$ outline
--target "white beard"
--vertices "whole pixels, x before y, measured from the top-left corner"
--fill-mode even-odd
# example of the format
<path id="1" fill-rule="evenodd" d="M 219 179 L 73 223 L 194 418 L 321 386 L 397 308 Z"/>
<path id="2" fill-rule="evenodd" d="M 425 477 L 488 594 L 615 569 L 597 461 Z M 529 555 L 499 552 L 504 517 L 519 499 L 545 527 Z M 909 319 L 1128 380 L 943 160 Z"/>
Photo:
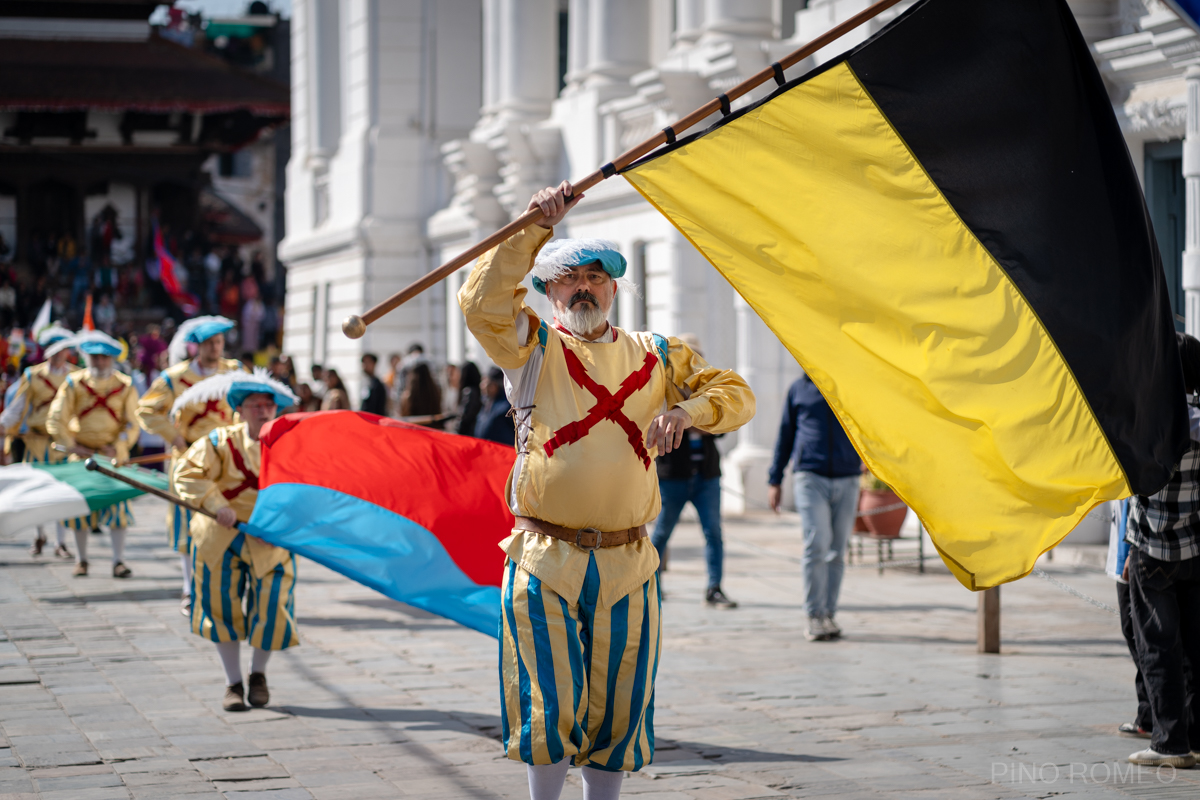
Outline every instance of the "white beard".
<path id="1" fill-rule="evenodd" d="M 584 338 L 593 331 L 603 326 L 607 318 L 606 312 L 589 303 L 580 303 L 578 309 L 570 308 L 558 313 L 558 321 L 573 334 L 580 338 Z"/>

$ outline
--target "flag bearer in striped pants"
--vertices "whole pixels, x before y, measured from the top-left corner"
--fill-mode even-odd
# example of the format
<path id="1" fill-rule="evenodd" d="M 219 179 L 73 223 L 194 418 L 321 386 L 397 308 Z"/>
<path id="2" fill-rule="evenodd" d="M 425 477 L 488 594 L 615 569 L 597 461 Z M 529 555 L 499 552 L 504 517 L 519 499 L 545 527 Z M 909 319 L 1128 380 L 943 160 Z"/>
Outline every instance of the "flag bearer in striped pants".
<path id="1" fill-rule="evenodd" d="M 37 332 L 37 342 L 44 350 L 45 361 L 25 370 L 20 380 L 12 403 L 6 406 L 0 418 L 0 424 L 6 435 L 20 437 L 23 444 L 22 462 L 34 463 L 58 463 L 66 460 L 66 453 L 53 447 L 53 441 L 46 429 L 50 408 L 59 388 L 73 369 L 69 359 L 73 345 L 73 333 L 55 324 Z M 57 544 L 54 554 L 61 558 L 72 558 L 66 540 L 66 526 L 60 521 L 56 526 Z M 47 540 L 43 526 L 38 526 L 32 552 L 35 556 L 41 554 Z"/>
<path id="2" fill-rule="evenodd" d="M 548 241 L 556 225 L 577 200 L 566 183 L 533 196 L 529 208 L 541 208 L 546 219 L 481 257 L 458 297 L 469 328 L 505 375 L 505 388 L 516 415 L 517 459 L 506 490 L 516 529 L 501 545 L 507 555 L 502 588 L 501 638 L 502 734 L 509 758 L 526 763 L 532 800 L 557 800 L 570 763 L 581 766 L 586 798 L 602 800 L 619 796 L 622 772 L 638 770 L 653 759 L 653 697 L 660 642 L 658 556 L 645 530 L 661 509 L 654 456 L 680 446 L 688 427 L 716 434 L 736 430 L 754 415 L 754 397 L 743 379 L 731 371 L 714 368 L 678 339 L 614 329 L 606 320 L 626 265 L 613 243 L 596 239 Z M 556 315 L 552 323 L 543 322 L 524 302 L 524 280 L 531 271 L 535 290 L 547 294 Z"/>
<path id="3" fill-rule="evenodd" d="M 193 573 L 191 620 L 193 633 L 215 643 L 225 671 L 227 686 L 222 706 L 228 711 L 246 710 L 245 700 L 255 707 L 267 706 L 270 697 L 264 670 L 271 652 L 299 644 L 294 614 L 295 558 L 289 551 L 270 545 L 238 528 L 250 518 L 257 496 L 261 459 L 259 436 L 264 425 L 276 416 L 278 408 L 293 405 L 298 400 L 284 384 L 270 378 L 263 369 L 253 373 L 229 372 L 201 381 L 177 397 L 171 413 L 175 416 L 198 404 L 221 398 L 241 415 L 241 423 L 213 430 L 193 444 L 184 454 L 174 476 L 174 486 L 179 497 L 216 514 L 217 520 L 199 514 L 192 516 L 190 550 Z M 243 639 L 253 647 L 248 697 L 243 682 L 238 650 Z"/>
<path id="4" fill-rule="evenodd" d="M 140 430 L 136 414 L 138 395 L 130 378 L 115 369 L 114 363 L 125 354 L 125 347 L 102 331 L 81 331 L 75 338 L 76 346 L 84 355 L 88 368 L 69 374 L 54 397 L 46 423 L 47 432 L 68 451 L 70 459 L 77 460 L 100 454 L 121 464 L 128 460 L 130 450 L 137 440 Z M 100 525 L 108 525 L 112 548 L 112 575 L 117 578 L 129 578 L 133 573 L 123 562 L 127 526 L 134 520 L 126 500 L 104 509 L 93 511 L 87 516 L 65 521 L 74 531 L 77 548 L 74 576 L 81 577 L 88 575 L 88 537 L 92 529 Z"/>
<path id="5" fill-rule="evenodd" d="M 225 333 L 236 325 L 233 321 L 219 316 L 204 316 L 185 321 L 172 339 L 168 350 L 171 366 L 159 375 L 139 402 L 138 416 L 143 428 L 160 437 L 172 448 L 172 457 L 167 469 L 168 476 L 173 476 L 184 452 L 195 442 L 213 430 L 233 423 L 233 411 L 222 397 L 191 405 L 173 416 L 171 412 L 177 398 L 192 386 L 213 375 L 245 370 L 240 361 L 224 358 Z M 183 580 L 181 611 L 186 616 L 190 615 L 192 603 L 189 528 L 191 513 L 180 506 L 172 505 L 167 509 L 166 524 L 168 542 L 180 555 Z M 189 357 L 189 345 L 196 350 L 194 357 Z"/>

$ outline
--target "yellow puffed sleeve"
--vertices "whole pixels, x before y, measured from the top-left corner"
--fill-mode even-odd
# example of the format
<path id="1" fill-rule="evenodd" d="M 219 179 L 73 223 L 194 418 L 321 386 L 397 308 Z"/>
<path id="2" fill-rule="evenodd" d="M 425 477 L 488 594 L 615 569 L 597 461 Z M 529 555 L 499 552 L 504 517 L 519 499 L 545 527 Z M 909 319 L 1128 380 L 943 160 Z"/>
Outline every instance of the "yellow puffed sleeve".
<path id="1" fill-rule="evenodd" d="M 692 426 L 704 432 L 714 434 L 727 433 L 738 429 L 754 416 L 756 405 L 754 394 L 744 379 L 732 370 L 714 368 L 687 345 L 673 337 L 668 339 L 668 376 L 671 387 L 668 391 L 668 403 L 687 412 L 692 420 Z"/>

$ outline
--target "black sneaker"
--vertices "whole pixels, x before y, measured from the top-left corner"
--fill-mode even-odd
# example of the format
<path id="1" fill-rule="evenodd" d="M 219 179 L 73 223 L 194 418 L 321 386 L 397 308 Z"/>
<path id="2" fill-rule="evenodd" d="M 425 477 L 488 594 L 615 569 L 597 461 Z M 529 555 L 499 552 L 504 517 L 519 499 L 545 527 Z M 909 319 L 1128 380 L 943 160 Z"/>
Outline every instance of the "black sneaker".
<path id="1" fill-rule="evenodd" d="M 719 586 L 715 587 L 711 587 L 707 590 L 706 597 L 706 603 L 711 606 L 731 609 L 737 607 L 737 603 L 729 599 L 723 592 Z"/>

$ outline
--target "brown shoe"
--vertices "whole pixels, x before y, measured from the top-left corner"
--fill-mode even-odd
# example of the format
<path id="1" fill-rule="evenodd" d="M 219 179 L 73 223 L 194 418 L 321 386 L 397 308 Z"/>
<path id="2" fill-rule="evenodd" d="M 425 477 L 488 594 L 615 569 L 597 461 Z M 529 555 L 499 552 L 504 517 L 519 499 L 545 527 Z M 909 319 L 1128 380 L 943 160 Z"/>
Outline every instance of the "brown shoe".
<path id="1" fill-rule="evenodd" d="M 55 547 L 54 555 L 59 558 L 68 559 L 73 559 L 73 555 L 66 545 L 60 544 Z"/>
<path id="2" fill-rule="evenodd" d="M 131 577 L 133 571 L 127 567 L 123 562 L 119 562 L 113 565 L 112 572 L 114 578 L 120 578 L 122 579 Z"/>
<path id="3" fill-rule="evenodd" d="M 254 707 L 263 707 L 268 705 L 270 697 L 268 688 L 266 678 L 264 673 L 251 673 L 249 677 L 249 689 L 248 696 L 249 704 Z"/>
<path id="4" fill-rule="evenodd" d="M 82 561 L 77 563 L 72 573 L 73 577 L 84 577 L 88 575 L 88 561 Z"/>
<path id="5" fill-rule="evenodd" d="M 243 684 L 240 680 L 239 682 L 226 688 L 223 703 L 223 710 L 231 712 L 236 712 L 248 710 L 243 699 L 244 689 Z"/>
<path id="6" fill-rule="evenodd" d="M 47 542 L 46 538 L 37 538 L 30 549 L 31 555 L 40 557 Z"/>

